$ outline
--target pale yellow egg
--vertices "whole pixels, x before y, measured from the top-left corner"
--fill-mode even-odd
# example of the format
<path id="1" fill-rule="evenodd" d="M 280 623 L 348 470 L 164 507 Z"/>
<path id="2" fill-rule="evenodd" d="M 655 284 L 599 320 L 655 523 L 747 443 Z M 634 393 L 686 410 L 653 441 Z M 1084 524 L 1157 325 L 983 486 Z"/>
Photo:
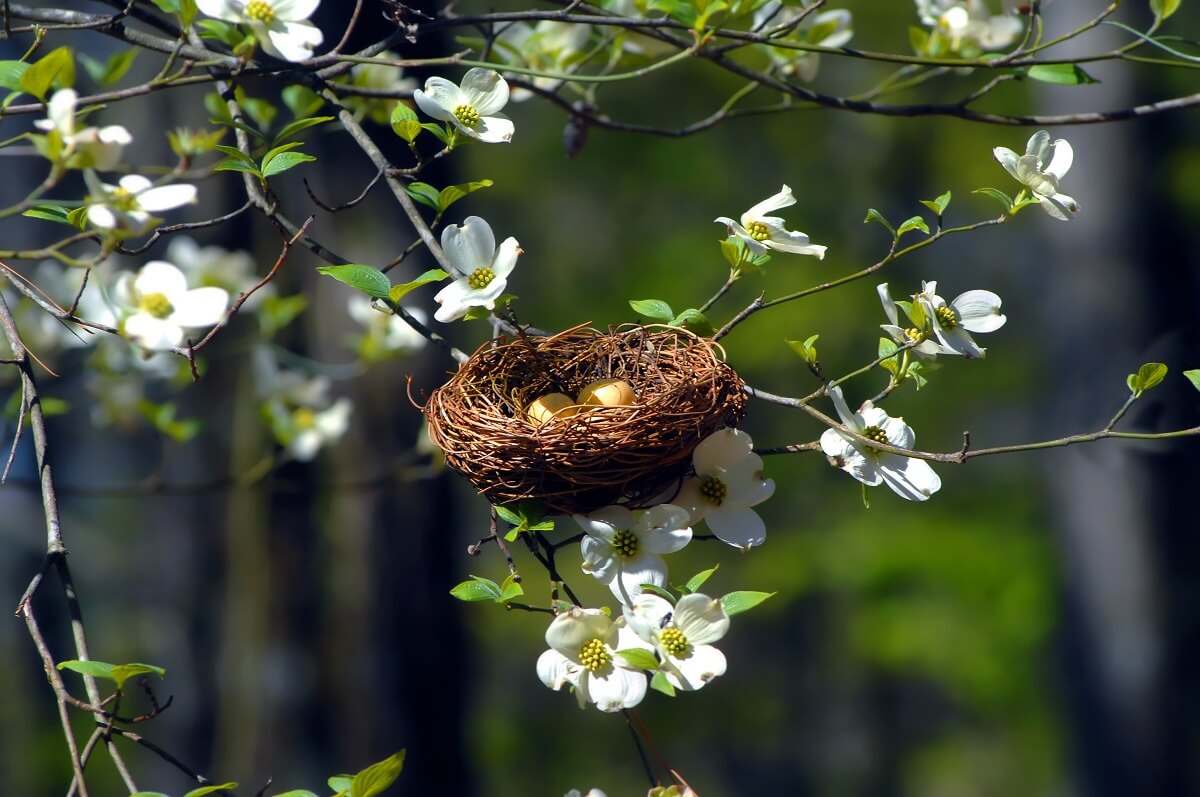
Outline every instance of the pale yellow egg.
<path id="1" fill-rule="evenodd" d="M 594 406 L 628 406 L 636 403 L 636 396 L 632 387 L 624 380 L 608 378 L 594 381 L 583 388 L 580 392 L 577 400 L 578 404 Z"/>
<path id="2" fill-rule="evenodd" d="M 534 424 L 540 426 L 551 420 L 561 420 L 577 414 L 581 408 L 576 403 L 570 396 L 560 393 L 549 393 L 531 402 L 526 410 L 527 417 Z"/>

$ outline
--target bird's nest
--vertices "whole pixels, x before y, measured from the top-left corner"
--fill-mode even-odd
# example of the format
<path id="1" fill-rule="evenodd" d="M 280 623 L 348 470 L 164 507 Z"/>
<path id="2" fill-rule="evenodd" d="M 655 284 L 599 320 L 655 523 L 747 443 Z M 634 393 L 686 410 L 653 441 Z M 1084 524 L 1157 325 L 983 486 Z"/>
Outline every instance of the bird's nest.
<path id="1" fill-rule="evenodd" d="M 547 513 L 586 513 L 609 504 L 645 505 L 675 487 L 689 468 L 692 451 L 706 436 L 741 419 L 746 401 L 743 384 L 733 369 L 722 361 L 723 351 L 714 343 L 680 328 L 635 326 L 604 333 L 588 328 L 575 328 L 553 336 L 504 338 L 484 345 L 470 357 L 450 380 L 431 394 L 424 408 L 433 442 L 444 452 L 448 467 L 464 476 L 495 505 L 529 498 L 542 502 Z M 570 417 L 558 416 L 538 426 L 525 412 L 530 403 L 553 391 L 575 397 L 585 385 L 602 378 L 623 379 L 633 387 L 636 399 L 631 406 L 589 407 Z"/>

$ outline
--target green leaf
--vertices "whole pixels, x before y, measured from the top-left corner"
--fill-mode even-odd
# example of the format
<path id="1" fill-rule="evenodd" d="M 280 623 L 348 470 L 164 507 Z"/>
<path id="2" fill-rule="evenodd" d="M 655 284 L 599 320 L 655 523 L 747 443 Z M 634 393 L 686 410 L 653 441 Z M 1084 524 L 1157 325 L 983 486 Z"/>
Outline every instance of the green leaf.
<path id="1" fill-rule="evenodd" d="M 182 25 L 185 29 L 191 25 L 198 14 L 198 9 L 196 0 L 181 0 L 180 5 L 180 14 Z"/>
<path id="2" fill-rule="evenodd" d="M 930 233 L 928 226 L 924 219 L 920 216 L 914 216 L 903 222 L 897 229 L 895 234 L 898 237 L 911 230 L 919 230 L 923 232 L 927 235 Z"/>
<path id="3" fill-rule="evenodd" d="M 895 229 L 875 208 L 869 209 L 863 223 L 868 223 L 872 221 L 877 221 L 887 228 L 895 238 L 897 234 Z"/>
<path id="4" fill-rule="evenodd" d="M 272 294 L 264 298 L 258 310 L 259 321 L 262 327 L 262 334 L 269 338 L 292 322 L 307 307 L 308 299 L 302 294 L 284 297 Z"/>
<path id="5" fill-rule="evenodd" d="M 316 793 L 306 790 L 300 789 L 302 790 L 291 790 L 287 792 L 274 795 L 271 797 L 320 797 Z"/>
<path id="6" fill-rule="evenodd" d="M 618 650 L 615 654 L 624 658 L 629 665 L 636 668 L 647 671 L 654 671 L 658 670 L 659 664 L 653 653 L 647 650 L 640 648 L 632 648 L 634 649 Z"/>
<path id="7" fill-rule="evenodd" d="M 74 226 L 69 218 L 70 209 L 57 205 L 44 204 L 35 206 L 23 212 L 22 215 L 27 217 L 40 219 L 59 223 Z"/>
<path id="8" fill-rule="evenodd" d="M 51 87 L 66 88 L 74 85 L 75 77 L 73 55 L 69 47 L 63 46 L 55 49 L 31 65 L 20 77 L 20 89 L 45 101 Z"/>
<path id="9" fill-rule="evenodd" d="M 772 593 L 752 591 L 735 591 L 721 597 L 720 602 L 726 614 L 732 616 L 746 611 L 756 606 L 777 593 Z"/>
<path id="10" fill-rule="evenodd" d="M 169 14 L 178 14 L 180 10 L 180 0 L 151 0 L 162 11 Z"/>
<path id="11" fill-rule="evenodd" d="M 124 681 L 131 677 L 146 674 L 156 674 L 162 677 L 166 675 L 163 668 L 145 664 L 134 663 L 118 665 L 97 661 L 66 660 L 56 665 L 59 670 L 69 670 L 80 674 L 98 678 L 103 678 L 115 681 L 118 688 L 122 687 Z"/>
<path id="12" fill-rule="evenodd" d="M 298 119 L 284 126 L 275 136 L 273 140 L 276 143 L 284 141 L 302 131 L 332 120 L 336 117 L 328 116 L 306 118 Z"/>
<path id="13" fill-rule="evenodd" d="M 1065 63 L 1063 64 L 1043 64 L 1030 67 L 1027 73 L 1030 78 L 1046 83 L 1060 85 L 1069 85 L 1092 84 L 1100 82 L 1076 64 Z"/>
<path id="14" fill-rule="evenodd" d="M 992 198 L 1001 204 L 1007 212 L 1011 211 L 1014 204 L 1014 200 L 1002 191 L 992 188 L 981 188 L 973 191 L 974 194 L 983 194 Z"/>
<path id="15" fill-rule="evenodd" d="M 439 192 L 437 209 L 439 213 L 443 212 L 456 202 L 471 193 L 483 188 L 493 186 L 493 181 L 489 179 L 483 180 L 448 186 Z"/>
<path id="16" fill-rule="evenodd" d="M 169 797 L 169 796 L 160 792 L 148 792 L 140 791 L 130 795 L 130 797 Z"/>
<path id="17" fill-rule="evenodd" d="M 681 327 L 701 337 L 710 337 L 714 335 L 716 330 L 706 316 L 697 309 L 690 308 L 681 312 L 668 323 L 673 326 Z"/>
<path id="18" fill-rule="evenodd" d="M 1149 5 L 1157 20 L 1161 21 L 1166 19 L 1175 13 L 1181 5 L 1181 0 L 1150 0 Z"/>
<path id="19" fill-rule="evenodd" d="M 238 31 L 236 27 L 220 20 L 206 18 L 196 22 L 202 38 L 216 39 L 232 48 L 237 46 L 241 42 L 243 37 Z"/>
<path id="20" fill-rule="evenodd" d="M 281 98 L 285 105 L 295 118 L 306 118 L 323 106 L 326 102 L 306 86 L 292 84 L 281 90 Z"/>
<path id="21" fill-rule="evenodd" d="M 373 797 L 387 789 L 397 778 L 402 770 L 406 751 L 402 750 L 388 758 L 369 767 L 356 774 L 353 779 L 350 790 L 350 797 Z"/>
<path id="22" fill-rule="evenodd" d="M 203 787 L 188 792 L 182 797 L 201 797 L 221 791 L 226 791 L 237 788 L 238 783 L 233 782 L 223 784 Z"/>
<path id="23" fill-rule="evenodd" d="M 393 286 L 389 292 L 389 298 L 394 303 L 398 303 L 406 295 L 413 290 L 423 285 L 444 280 L 450 277 L 450 274 L 439 268 L 434 268 L 425 272 L 412 281 Z"/>
<path id="24" fill-rule="evenodd" d="M 465 602 L 500 601 L 503 595 L 503 591 L 499 585 L 489 579 L 471 575 L 471 580 L 462 582 L 450 590 L 450 594 L 457 599 Z"/>
<path id="25" fill-rule="evenodd" d="M 224 153 L 232 159 L 246 164 L 252 167 L 257 171 L 258 165 L 256 161 L 249 155 L 236 147 L 217 144 L 213 146 L 214 150 Z M 244 125 L 240 124 L 234 124 L 233 126 L 246 130 L 251 129 Z M 212 121 L 221 121 L 213 119 Z"/>
<path id="26" fill-rule="evenodd" d="M 1168 367 L 1162 363 L 1146 363 L 1140 367 L 1135 374 L 1130 374 L 1127 378 L 1127 384 L 1132 393 L 1136 396 L 1140 396 L 1143 392 L 1156 386 L 1164 379 L 1168 372 Z"/>
<path id="27" fill-rule="evenodd" d="M 818 362 L 817 352 L 814 345 L 819 338 L 819 334 L 815 334 L 803 341 L 787 340 L 785 341 L 800 358 L 810 365 Z"/>
<path id="28" fill-rule="evenodd" d="M 666 302 L 655 299 L 647 299 L 643 300 L 630 300 L 628 305 L 641 317 L 666 323 L 671 321 L 675 315 L 672 309 Z"/>
<path id="29" fill-rule="evenodd" d="M 259 141 L 266 143 L 268 139 L 264 134 L 254 127 L 246 123 L 235 120 L 231 118 L 218 115 L 210 117 L 209 122 L 218 125 L 235 128 L 241 130 Z M 254 160 L 247 155 L 245 156 L 251 163 Z M 227 149 L 236 150 L 236 147 L 230 147 Z M 233 155 L 232 151 L 225 154 Z M 218 146 L 217 149 L 225 150 Z M 220 109 L 224 110 L 223 104 Z"/>
<path id="30" fill-rule="evenodd" d="M 387 276 L 377 269 L 371 266 L 360 264 L 347 264 L 343 265 L 318 267 L 317 272 L 332 277 L 374 298 L 388 298 L 391 286 Z"/>
<path id="31" fill-rule="evenodd" d="M 328 787 L 336 792 L 349 792 L 353 779 L 353 775 L 337 775 L 329 778 L 327 782 Z"/>
<path id="32" fill-rule="evenodd" d="M 432 134 L 445 145 L 449 146 L 451 134 L 449 125 L 442 125 L 435 123 L 422 123 L 421 127 Z"/>
<path id="33" fill-rule="evenodd" d="M 921 203 L 932 211 L 940 218 L 943 214 L 951 199 L 951 193 L 949 190 L 933 200 L 921 200 Z"/>
<path id="34" fill-rule="evenodd" d="M 264 179 L 286 171 L 302 163 L 316 161 L 315 157 L 299 151 L 288 151 L 265 159 L 262 168 L 262 175 Z"/>
<path id="35" fill-rule="evenodd" d="M 512 525 L 520 526 L 525 524 L 525 520 L 518 514 L 514 511 L 503 506 L 496 506 L 495 509 L 499 517 Z"/>
<path id="36" fill-rule="evenodd" d="M 440 192 L 433 186 L 427 183 L 417 181 L 406 186 L 406 191 L 414 200 L 431 208 L 436 211 L 440 209 Z"/>
<path id="37" fill-rule="evenodd" d="M 257 166 L 232 159 L 227 159 L 217 164 L 213 167 L 214 171 L 233 171 L 254 174 L 262 179 L 262 174 Z"/>
<path id="38" fill-rule="evenodd" d="M 523 588 L 515 574 L 510 573 L 505 579 L 500 586 L 500 595 L 496 600 L 501 603 L 506 603 L 525 594 Z"/>
<path id="39" fill-rule="evenodd" d="M 671 592 L 659 586 L 650 584 L 641 585 L 643 591 L 651 593 L 663 598 L 673 604 L 677 601 L 675 597 Z"/>
<path id="40" fill-rule="evenodd" d="M 1200 369 L 1190 369 L 1182 372 L 1183 376 L 1187 378 L 1197 390 L 1200 390 Z"/>
<path id="41" fill-rule="evenodd" d="M 670 697 L 675 697 L 675 689 L 667 678 L 665 673 L 659 669 L 652 677 L 650 683 L 651 688 Z"/>
<path id="42" fill-rule="evenodd" d="M 910 44 L 914 52 L 918 55 L 926 55 L 929 45 L 929 33 L 926 29 L 916 26 L 909 26 L 908 31 Z"/>
<path id="43" fill-rule="evenodd" d="M 4 60 L 0 62 L 0 87 L 18 92 L 22 91 L 21 86 L 21 79 L 24 74 L 29 68 L 29 64 L 21 61 L 9 60 Z"/>
<path id="44" fill-rule="evenodd" d="M 113 54 L 104 64 L 85 54 L 80 53 L 80 60 L 90 78 L 100 86 L 108 86 L 117 82 L 127 73 L 139 51 L 133 47 Z"/>
<path id="45" fill-rule="evenodd" d="M 414 110 L 404 103 L 397 103 L 392 112 L 390 121 L 393 131 L 400 137 L 411 145 L 419 135 L 423 128 Z"/>
<path id="46" fill-rule="evenodd" d="M 718 570 L 719 565 L 715 565 L 714 567 L 700 572 L 692 577 L 684 586 L 682 590 L 688 593 L 693 593 L 699 590 L 702 585 Z"/>
<path id="47" fill-rule="evenodd" d="M 745 245 L 741 238 L 736 236 L 730 236 L 720 242 L 721 251 L 724 258 L 733 270 L 740 267 L 743 253 L 745 249 Z"/>

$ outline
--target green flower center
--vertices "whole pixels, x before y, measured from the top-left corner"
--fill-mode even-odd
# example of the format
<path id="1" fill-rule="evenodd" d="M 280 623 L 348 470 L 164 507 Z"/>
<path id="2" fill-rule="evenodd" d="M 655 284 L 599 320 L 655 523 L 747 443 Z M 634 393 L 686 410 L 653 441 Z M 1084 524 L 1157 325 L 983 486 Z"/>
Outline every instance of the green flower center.
<path id="1" fill-rule="evenodd" d="M 597 672 L 606 667 L 612 660 L 611 655 L 600 640 L 592 638 L 586 641 L 580 648 L 579 655 L 580 661 L 585 668 L 592 672 Z"/>
<path id="2" fill-rule="evenodd" d="M 935 311 L 935 316 L 940 325 L 945 329 L 955 329 L 959 324 L 958 318 L 953 309 L 948 306 L 940 306 Z"/>
<path id="3" fill-rule="evenodd" d="M 108 197 L 106 203 L 118 211 L 122 211 L 127 212 L 135 209 L 137 204 L 136 196 L 126 189 L 122 187 L 117 187 Z"/>
<path id="4" fill-rule="evenodd" d="M 316 422 L 316 414 L 313 410 L 306 408 L 297 408 L 293 414 L 293 420 L 296 426 L 300 429 L 310 429 L 314 427 Z"/>
<path id="5" fill-rule="evenodd" d="M 247 20 L 260 22 L 267 25 L 271 24 L 276 18 L 276 14 L 270 3 L 265 0 L 251 0 L 245 7 L 244 14 Z"/>
<path id="6" fill-rule="evenodd" d="M 686 637 L 681 630 L 675 627 L 669 627 L 661 632 L 659 640 L 663 649 L 672 656 L 678 658 L 685 656 L 690 651 L 690 644 Z"/>
<path id="7" fill-rule="evenodd" d="M 700 487 L 700 492 L 702 496 L 715 505 L 720 506 L 727 495 L 727 488 L 724 482 L 714 476 L 707 476 L 703 478 Z"/>
<path id="8" fill-rule="evenodd" d="M 474 290 L 479 290 L 488 286 L 495 278 L 494 272 L 489 267 L 479 267 L 468 276 L 467 281 L 470 288 Z"/>
<path id="9" fill-rule="evenodd" d="M 167 318 L 174 312 L 174 308 L 166 295 L 160 292 L 144 294 L 141 298 L 139 304 L 140 309 L 156 319 L 163 319 Z"/>
<path id="10" fill-rule="evenodd" d="M 883 429 L 877 426 L 868 426 L 861 430 L 860 434 L 864 437 L 879 443 L 886 444 L 890 443 Z"/>
<path id="11" fill-rule="evenodd" d="M 746 225 L 747 231 L 752 238 L 757 241 L 763 241 L 770 239 L 770 231 L 768 227 L 764 222 L 758 221 L 753 221 Z"/>
<path id="12" fill-rule="evenodd" d="M 464 127 L 474 127 L 479 124 L 481 118 L 479 113 L 471 104 L 459 104 L 453 111 L 453 115 Z"/>
<path id="13" fill-rule="evenodd" d="M 612 546 L 618 555 L 624 558 L 631 558 L 637 554 L 638 550 L 638 537 L 632 532 L 625 529 L 621 529 L 616 532 L 612 542 Z"/>

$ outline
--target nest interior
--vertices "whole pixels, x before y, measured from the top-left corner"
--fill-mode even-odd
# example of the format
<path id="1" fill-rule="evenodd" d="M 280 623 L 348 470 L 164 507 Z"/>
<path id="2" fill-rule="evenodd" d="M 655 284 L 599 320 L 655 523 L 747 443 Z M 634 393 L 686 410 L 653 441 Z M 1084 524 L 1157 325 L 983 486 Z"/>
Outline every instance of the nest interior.
<path id="1" fill-rule="evenodd" d="M 673 489 L 689 468 L 692 449 L 709 434 L 741 419 L 746 399 L 740 378 L 722 359 L 717 345 L 678 328 L 632 327 L 605 333 L 582 327 L 553 336 L 501 339 L 479 348 L 448 382 L 433 392 L 424 408 L 433 440 L 444 453 L 448 466 L 465 477 L 494 504 L 532 498 L 543 502 L 549 513 L 585 513 L 618 501 L 637 507 Z M 575 397 L 586 384 L 601 378 L 622 378 L 633 387 L 637 400 L 630 406 L 588 408 L 571 417 L 555 418 L 539 426 L 527 419 L 526 409 L 533 400 L 555 391 Z"/>

